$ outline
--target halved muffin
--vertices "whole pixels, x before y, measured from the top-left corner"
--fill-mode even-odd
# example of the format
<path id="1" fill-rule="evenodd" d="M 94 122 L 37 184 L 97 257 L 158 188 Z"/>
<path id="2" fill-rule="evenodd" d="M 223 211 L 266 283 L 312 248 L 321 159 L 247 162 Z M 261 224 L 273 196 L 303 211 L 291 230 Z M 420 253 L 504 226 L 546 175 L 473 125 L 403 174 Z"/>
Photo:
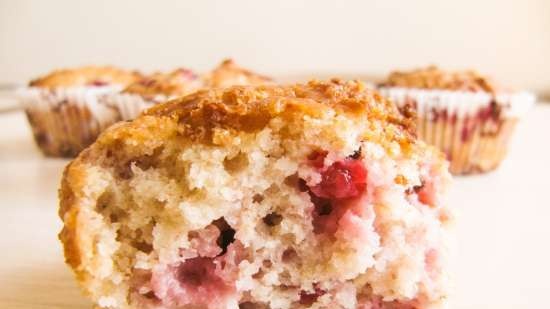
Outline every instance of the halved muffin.
<path id="1" fill-rule="evenodd" d="M 106 104 L 104 99 L 107 94 L 117 92 L 142 77 L 139 73 L 108 66 L 89 66 L 55 71 L 43 77 L 31 81 L 28 87 L 19 90 L 18 94 L 32 128 L 35 140 L 43 153 L 48 156 L 67 157 L 74 157 L 83 149 L 91 144 L 103 130 L 120 118 L 117 110 Z"/>
<path id="2" fill-rule="evenodd" d="M 468 174 L 486 172 L 495 169 L 505 157 L 512 133 L 518 121 L 530 108 L 534 102 L 534 96 L 526 92 L 514 92 L 499 85 L 489 78 L 474 71 L 445 71 L 433 66 L 406 72 L 393 72 L 380 86 L 380 91 L 394 101 L 402 108 L 416 111 L 418 118 L 417 126 L 419 137 L 443 151 L 451 162 L 450 169 L 453 174 Z"/>
<path id="3" fill-rule="evenodd" d="M 66 259 L 84 290 L 99 308 L 380 308 L 435 308 L 445 304 L 447 270 L 445 263 L 449 213 L 441 200 L 450 178 L 446 162 L 440 153 L 413 137 L 413 120 L 400 114 L 394 105 L 359 82 L 332 80 L 287 86 L 242 86 L 205 90 L 153 107 L 133 121 L 120 123 L 110 128 L 66 168 L 60 191 L 60 215 L 64 223 L 60 238 L 64 245 Z"/>

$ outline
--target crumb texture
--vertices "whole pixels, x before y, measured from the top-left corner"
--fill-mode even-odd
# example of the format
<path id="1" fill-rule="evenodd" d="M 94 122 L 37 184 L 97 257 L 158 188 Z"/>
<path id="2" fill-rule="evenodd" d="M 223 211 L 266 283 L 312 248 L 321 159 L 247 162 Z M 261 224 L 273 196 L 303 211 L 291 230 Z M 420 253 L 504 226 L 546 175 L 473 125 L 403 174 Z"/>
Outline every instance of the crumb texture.
<path id="1" fill-rule="evenodd" d="M 441 154 L 417 140 L 412 133 L 411 120 L 401 115 L 394 106 L 359 82 L 333 80 L 290 86 L 253 86 L 206 90 L 157 106 L 135 120 L 113 126 L 66 168 L 60 191 L 60 215 L 65 224 L 60 236 L 64 246 L 67 263 L 73 268 L 83 289 L 99 308 L 211 309 L 356 308 L 366 309 L 401 308 L 437 308 L 446 304 L 446 231 L 450 216 L 442 201 L 449 179 L 446 163 Z"/>

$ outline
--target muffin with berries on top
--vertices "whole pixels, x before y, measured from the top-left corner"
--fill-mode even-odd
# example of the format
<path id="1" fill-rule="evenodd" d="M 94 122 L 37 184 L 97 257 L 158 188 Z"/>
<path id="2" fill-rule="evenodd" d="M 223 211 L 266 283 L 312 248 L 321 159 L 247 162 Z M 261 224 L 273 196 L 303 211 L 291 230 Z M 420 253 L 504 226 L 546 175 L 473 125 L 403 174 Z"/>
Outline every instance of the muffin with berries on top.
<path id="1" fill-rule="evenodd" d="M 109 102 L 118 109 L 123 120 L 129 120 L 135 118 L 144 110 L 156 104 L 164 102 L 171 99 L 189 94 L 203 87 L 203 83 L 199 76 L 191 70 L 184 68 L 179 68 L 167 73 L 157 72 L 144 77 L 127 86 L 122 92 L 113 94 L 109 98 Z"/>
<path id="2" fill-rule="evenodd" d="M 105 103 L 105 97 L 110 94 L 118 92 L 130 84 L 141 78 L 140 74 L 134 71 L 129 71 L 109 66 L 89 66 L 78 68 L 59 70 L 53 72 L 45 76 L 31 81 L 28 86 L 18 91 L 19 100 L 25 111 L 33 132 L 34 138 L 39 147 L 46 156 L 71 157 L 75 156 L 83 149 L 91 144 L 103 130 L 120 119 L 117 109 Z"/>
<path id="3" fill-rule="evenodd" d="M 197 74 L 188 69 L 182 68 L 166 73 L 157 72 L 146 77 L 130 85 L 120 93 L 112 95 L 110 101 L 119 109 L 124 120 L 129 120 L 138 116 L 142 111 L 159 103 L 189 94 L 203 88 L 221 87 L 225 87 L 237 85 L 256 85 L 270 83 L 271 79 L 238 66 L 233 60 L 226 60 L 211 72 L 201 75 Z"/>

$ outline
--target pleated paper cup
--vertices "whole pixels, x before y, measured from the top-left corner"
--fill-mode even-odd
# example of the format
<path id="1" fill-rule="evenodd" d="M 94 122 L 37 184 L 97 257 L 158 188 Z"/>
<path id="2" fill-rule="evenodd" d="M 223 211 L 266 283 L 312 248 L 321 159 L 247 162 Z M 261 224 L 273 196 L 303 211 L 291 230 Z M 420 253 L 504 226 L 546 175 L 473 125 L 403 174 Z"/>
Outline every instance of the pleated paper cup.
<path id="1" fill-rule="evenodd" d="M 24 109 L 32 129 L 35 141 L 43 153 L 48 156 L 59 157 L 73 157 L 96 140 L 100 133 L 114 123 L 121 120 L 120 114 L 117 108 L 106 104 L 105 98 L 108 94 L 120 91 L 118 87 L 104 86 L 106 87 L 80 87 L 49 89 L 34 87 L 22 88 L 18 90 L 17 95 L 20 103 Z"/>
<path id="2" fill-rule="evenodd" d="M 481 173 L 490 171 L 498 167 L 506 155 L 511 137 L 516 125 L 523 115 L 531 108 L 535 101 L 535 97 L 529 93 L 523 92 L 495 95 L 483 92 L 469 92 L 390 87 L 379 89 L 381 93 L 392 100 L 400 108 L 407 106 L 413 107 L 417 113 L 417 135 L 426 142 L 439 148 L 447 157 L 450 162 L 450 170 L 454 175 Z"/>

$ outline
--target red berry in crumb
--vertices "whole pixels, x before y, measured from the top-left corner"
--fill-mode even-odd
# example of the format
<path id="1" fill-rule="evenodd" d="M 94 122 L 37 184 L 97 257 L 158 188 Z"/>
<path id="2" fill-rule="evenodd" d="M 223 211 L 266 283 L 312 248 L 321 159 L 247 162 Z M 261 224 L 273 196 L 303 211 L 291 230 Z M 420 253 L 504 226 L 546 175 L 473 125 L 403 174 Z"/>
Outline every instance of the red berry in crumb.
<path id="1" fill-rule="evenodd" d="M 300 304 L 309 306 L 316 302 L 317 298 L 325 294 L 326 292 L 316 287 L 315 286 L 315 291 L 312 293 L 308 293 L 305 291 L 301 291 L 300 294 Z"/>
<path id="2" fill-rule="evenodd" d="M 356 197 L 366 189 L 366 184 L 367 172 L 361 161 L 350 159 L 344 159 L 346 160 L 336 162 L 326 169 L 322 174 L 322 179 L 320 183 L 311 189 L 315 196 L 332 199 L 342 199 Z"/>

